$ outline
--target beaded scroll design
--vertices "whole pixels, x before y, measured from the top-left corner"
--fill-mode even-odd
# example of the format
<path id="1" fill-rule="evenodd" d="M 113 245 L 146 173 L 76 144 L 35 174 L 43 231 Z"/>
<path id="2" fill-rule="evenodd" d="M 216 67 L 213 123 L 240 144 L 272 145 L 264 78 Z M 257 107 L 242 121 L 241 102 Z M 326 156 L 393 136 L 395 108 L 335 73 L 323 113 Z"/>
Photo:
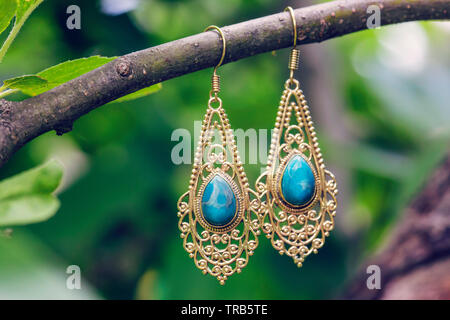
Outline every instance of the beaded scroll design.
<path id="1" fill-rule="evenodd" d="M 249 259 L 258 245 L 258 237 L 260 230 L 258 215 L 261 205 L 257 193 L 249 188 L 248 181 L 241 162 L 227 116 L 223 108 L 220 98 L 216 96 L 209 99 L 207 111 L 203 122 L 189 185 L 189 190 L 181 196 L 177 204 L 178 208 L 179 226 L 184 247 L 199 269 L 205 274 L 209 274 L 217 278 L 222 285 L 235 272 L 240 273 L 247 264 Z M 236 212 L 233 218 L 225 224 L 217 226 L 208 222 L 202 211 L 202 197 L 208 184 L 218 175 L 230 186 L 236 199 Z M 215 108 L 211 106 L 211 102 L 219 102 L 219 106 Z"/>
<path id="2" fill-rule="evenodd" d="M 256 189 L 261 201 L 260 214 L 262 229 L 276 250 L 291 257 L 300 268 L 304 260 L 311 252 L 315 253 L 324 245 L 325 239 L 333 228 L 337 202 L 336 197 L 337 191 L 337 183 L 333 174 L 325 168 L 309 109 L 302 91 L 299 87 L 299 82 L 291 77 L 286 82 L 279 106 L 272 138 L 267 168 L 265 172 L 257 179 Z M 314 191 L 308 202 L 298 206 L 293 205 L 285 200 L 281 191 L 281 182 L 283 175 L 290 160 L 298 155 L 310 167 L 315 181 Z"/>

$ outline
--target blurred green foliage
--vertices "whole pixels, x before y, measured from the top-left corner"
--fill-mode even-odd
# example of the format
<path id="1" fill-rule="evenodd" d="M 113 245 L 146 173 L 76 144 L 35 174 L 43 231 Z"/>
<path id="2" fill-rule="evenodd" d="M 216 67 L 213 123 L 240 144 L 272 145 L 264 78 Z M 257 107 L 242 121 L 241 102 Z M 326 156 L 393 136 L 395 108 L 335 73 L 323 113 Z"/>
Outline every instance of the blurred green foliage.
<path id="1" fill-rule="evenodd" d="M 53 194 L 59 185 L 62 177 L 62 166 L 57 161 L 53 160 L 39 167 L 26 171 L 7 179 L 0 181 L 0 226 L 23 225 L 42 221 L 46 220 L 55 214 L 60 205 L 58 200 Z"/>
<path id="2" fill-rule="evenodd" d="M 450 112 L 448 108 L 450 79 L 448 42 L 450 35 L 448 24 L 424 23 L 409 23 L 350 35 L 313 46 L 324 52 L 330 62 L 324 74 L 334 86 L 321 85 L 319 90 L 313 90 L 312 79 L 318 76 L 308 65 L 308 58 L 302 58 L 301 79 L 313 113 L 326 162 L 338 175 L 338 183 L 348 187 L 341 201 L 336 229 L 318 254 L 308 258 L 300 270 L 288 258 L 277 254 L 264 237 L 260 237 L 261 244 L 243 272 L 230 278 L 225 287 L 220 286 L 215 278 L 203 276 L 183 249 L 177 226 L 176 200 L 186 190 L 191 169 L 189 165 L 174 165 L 171 159 L 173 129 L 186 128 L 193 134 L 193 122 L 202 119 L 208 96 L 211 70 L 204 70 L 168 81 L 158 93 L 135 101 L 108 105 L 93 111 L 76 122 L 72 132 L 61 137 L 48 133 L 36 139 L 20 150 L 0 172 L 0 178 L 5 178 L 41 163 L 49 158 L 58 158 L 66 169 L 60 193 L 61 207 L 55 216 L 44 223 L 16 228 L 10 238 L 0 238 L 0 297 L 54 298 L 231 299 L 317 299 L 334 297 L 346 284 L 364 258 L 380 245 L 404 208 L 448 149 Z M 209 24 L 226 25 L 281 11 L 285 7 L 276 2 L 261 0 L 243 1 L 142 0 L 134 11 L 116 16 L 104 15 L 100 1 L 77 0 L 82 12 L 82 30 L 66 30 L 66 7 L 74 3 L 64 0 L 46 0 L 31 16 L 0 66 L 0 80 L 35 73 L 63 61 L 93 55 L 116 56 L 200 32 Z M 233 128 L 267 129 L 273 126 L 276 108 L 287 73 L 287 49 L 274 55 L 269 53 L 221 66 L 222 88 L 221 96 Z M 346 139 L 336 140 L 331 129 L 322 127 L 315 106 L 316 94 L 334 91 L 340 119 L 334 119 L 349 132 Z M 65 288 L 66 267 L 72 264 L 80 265 L 82 272 L 82 290 L 71 292 Z M 263 165 L 244 165 L 250 181 L 255 181 Z"/>

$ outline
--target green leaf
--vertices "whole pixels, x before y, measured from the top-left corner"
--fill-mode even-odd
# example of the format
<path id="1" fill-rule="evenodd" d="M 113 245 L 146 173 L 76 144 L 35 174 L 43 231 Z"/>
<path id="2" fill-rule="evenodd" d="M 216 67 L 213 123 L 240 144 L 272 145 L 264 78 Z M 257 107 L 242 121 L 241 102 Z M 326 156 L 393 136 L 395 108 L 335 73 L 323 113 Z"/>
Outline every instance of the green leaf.
<path id="1" fill-rule="evenodd" d="M 57 198 L 49 194 L 43 194 L 41 195 L 25 195 L 15 199 L 11 199 L 0 202 L 0 226 L 22 225 L 44 221 L 54 215 L 59 208 L 60 204 Z"/>
<path id="2" fill-rule="evenodd" d="M 115 100 L 110 103 L 117 103 L 129 101 L 143 97 L 154 93 L 162 89 L 162 85 L 163 84 L 159 83 L 143 89 L 142 89 Z"/>
<path id="3" fill-rule="evenodd" d="M 35 96 L 40 94 L 62 84 L 82 75 L 107 63 L 115 59 L 117 57 L 109 57 L 93 56 L 91 57 L 67 61 L 44 70 L 34 75 L 28 75 L 5 80 L 2 87 L 0 89 L 0 97 L 4 96 L 15 91 L 6 92 L 2 95 L 1 92 L 6 89 L 19 90 L 28 95 Z"/>
<path id="4" fill-rule="evenodd" d="M 68 61 L 62 63 L 44 70 L 34 75 L 29 75 L 5 80 L 2 87 L 0 87 L 0 97 L 3 97 L 18 90 L 19 90 L 28 95 L 35 96 L 80 76 L 109 62 L 117 58 L 113 57 L 91 56 L 93 57 L 84 58 Z M 120 98 L 112 102 L 124 102 L 140 98 L 158 91 L 162 88 L 162 84 L 155 84 L 155 85 L 145 88 Z M 9 91 L 4 90 L 9 89 Z"/>
<path id="5" fill-rule="evenodd" d="M 67 61 L 44 70 L 35 75 L 39 77 L 47 81 L 47 82 L 37 86 L 24 87 L 20 90 L 28 95 L 33 96 L 38 95 L 53 88 L 80 76 L 109 62 L 115 59 L 117 57 L 109 57 L 93 56 L 91 57 Z"/>
<path id="6" fill-rule="evenodd" d="M 22 20 L 24 17 L 26 20 L 31 13 L 43 0 L 17 0 L 17 4 L 18 4 L 17 8 L 16 17 L 17 20 Z"/>
<path id="7" fill-rule="evenodd" d="M 16 12 L 17 5 L 17 1 L 15 0 L 4 0 L 0 1 L 0 34 L 8 27 Z"/>
<path id="8" fill-rule="evenodd" d="M 16 18 L 15 21 L 14 26 L 11 31 L 7 38 L 3 44 L 0 49 L 0 62 L 2 61 L 7 51 L 17 35 L 25 22 L 32 12 L 36 9 L 38 5 L 44 1 L 42 0 L 16 0 L 17 7 L 15 11 Z M 2 0 L 2 2 L 7 1 L 11 1 L 9 0 Z"/>
<path id="9" fill-rule="evenodd" d="M 59 207 L 59 200 L 52 194 L 60 184 L 63 172 L 62 165 L 58 162 L 53 160 L 41 166 L 24 172 L 0 182 L 0 226 L 21 225 L 39 222 L 46 220 L 55 214 Z"/>
<path id="10" fill-rule="evenodd" d="M 6 80 L 3 82 L 3 85 L 0 89 L 9 89 L 28 90 L 26 89 L 32 90 L 32 88 L 38 88 L 47 85 L 48 81 L 39 76 L 33 75 L 27 75 L 19 77 L 18 77 Z"/>

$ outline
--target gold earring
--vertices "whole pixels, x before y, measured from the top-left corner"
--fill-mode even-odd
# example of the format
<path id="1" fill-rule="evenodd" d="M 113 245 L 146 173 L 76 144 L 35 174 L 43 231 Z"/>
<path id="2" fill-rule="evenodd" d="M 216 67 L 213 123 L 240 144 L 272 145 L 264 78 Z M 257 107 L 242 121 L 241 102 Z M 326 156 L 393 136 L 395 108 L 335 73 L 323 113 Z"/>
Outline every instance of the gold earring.
<path id="1" fill-rule="evenodd" d="M 217 278 L 220 284 L 224 284 L 228 277 L 235 273 L 239 273 L 247 264 L 249 259 L 258 245 L 259 226 L 258 213 L 260 205 L 257 193 L 250 189 L 246 175 L 240 159 L 228 118 L 222 106 L 222 101 L 218 96 L 220 89 L 220 79 L 217 74 L 217 70 L 224 60 L 226 49 L 226 42 L 222 30 L 216 26 L 209 26 L 205 31 L 215 29 L 222 38 L 223 49 L 221 58 L 213 73 L 212 80 L 212 88 L 205 117 L 203 121 L 198 147 L 196 152 L 188 191 L 181 196 L 178 202 L 179 227 L 183 241 L 184 248 L 194 260 L 197 267 L 205 274 L 209 274 Z"/>
<path id="2" fill-rule="evenodd" d="M 324 244 L 325 238 L 333 228 L 337 202 L 336 195 L 338 191 L 336 180 L 333 174 L 325 168 L 308 106 L 298 81 L 294 77 L 294 70 L 298 69 L 299 59 L 299 51 L 296 47 L 297 35 L 297 29 L 294 11 L 290 6 L 284 10 L 289 12 L 292 19 L 294 34 L 294 44 L 291 51 L 289 63 L 290 77 L 285 83 L 285 89 L 282 95 L 273 132 L 266 171 L 259 177 L 256 183 L 256 189 L 262 202 L 261 221 L 262 228 L 276 250 L 293 258 L 294 262 L 300 267 L 305 259 L 311 252 L 316 253 Z"/>

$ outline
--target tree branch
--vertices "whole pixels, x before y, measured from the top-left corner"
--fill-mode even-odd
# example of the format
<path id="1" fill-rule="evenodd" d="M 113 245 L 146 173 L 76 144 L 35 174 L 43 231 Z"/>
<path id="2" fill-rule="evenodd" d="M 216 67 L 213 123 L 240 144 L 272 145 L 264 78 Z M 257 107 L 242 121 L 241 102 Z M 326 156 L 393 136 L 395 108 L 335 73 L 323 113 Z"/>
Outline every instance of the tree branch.
<path id="1" fill-rule="evenodd" d="M 123 56 L 82 76 L 38 96 L 19 102 L 10 102 L 0 99 L 0 168 L 11 155 L 27 142 L 44 133 L 54 129 L 59 135 L 71 130 L 74 121 L 83 115 L 98 107 L 125 95 L 156 83 L 213 66 L 218 62 L 222 48 L 216 32 L 206 32 L 167 43 Z M 366 12 L 369 5 L 378 5 L 381 10 L 381 25 L 417 20 L 450 19 L 450 0 L 381 0 L 377 1 L 359 0 L 340 0 L 294 10 L 298 27 L 298 44 L 318 42 L 366 29 L 366 20 L 371 15 Z M 292 24 L 288 12 L 284 12 L 228 26 L 223 28 L 227 42 L 227 51 L 224 64 L 258 54 L 292 46 Z"/>
<path id="2" fill-rule="evenodd" d="M 341 298 L 354 299 L 450 299 L 450 243 L 450 222 L 449 218 L 450 206 L 450 154 L 447 155 L 443 162 L 431 176 L 426 185 L 407 209 L 392 234 L 390 240 L 382 251 L 364 263 L 363 268 L 351 283 Z M 365 268 L 370 265 L 378 265 L 381 270 L 381 277 L 382 281 L 380 290 L 369 290 L 366 283 L 368 277 Z"/>

